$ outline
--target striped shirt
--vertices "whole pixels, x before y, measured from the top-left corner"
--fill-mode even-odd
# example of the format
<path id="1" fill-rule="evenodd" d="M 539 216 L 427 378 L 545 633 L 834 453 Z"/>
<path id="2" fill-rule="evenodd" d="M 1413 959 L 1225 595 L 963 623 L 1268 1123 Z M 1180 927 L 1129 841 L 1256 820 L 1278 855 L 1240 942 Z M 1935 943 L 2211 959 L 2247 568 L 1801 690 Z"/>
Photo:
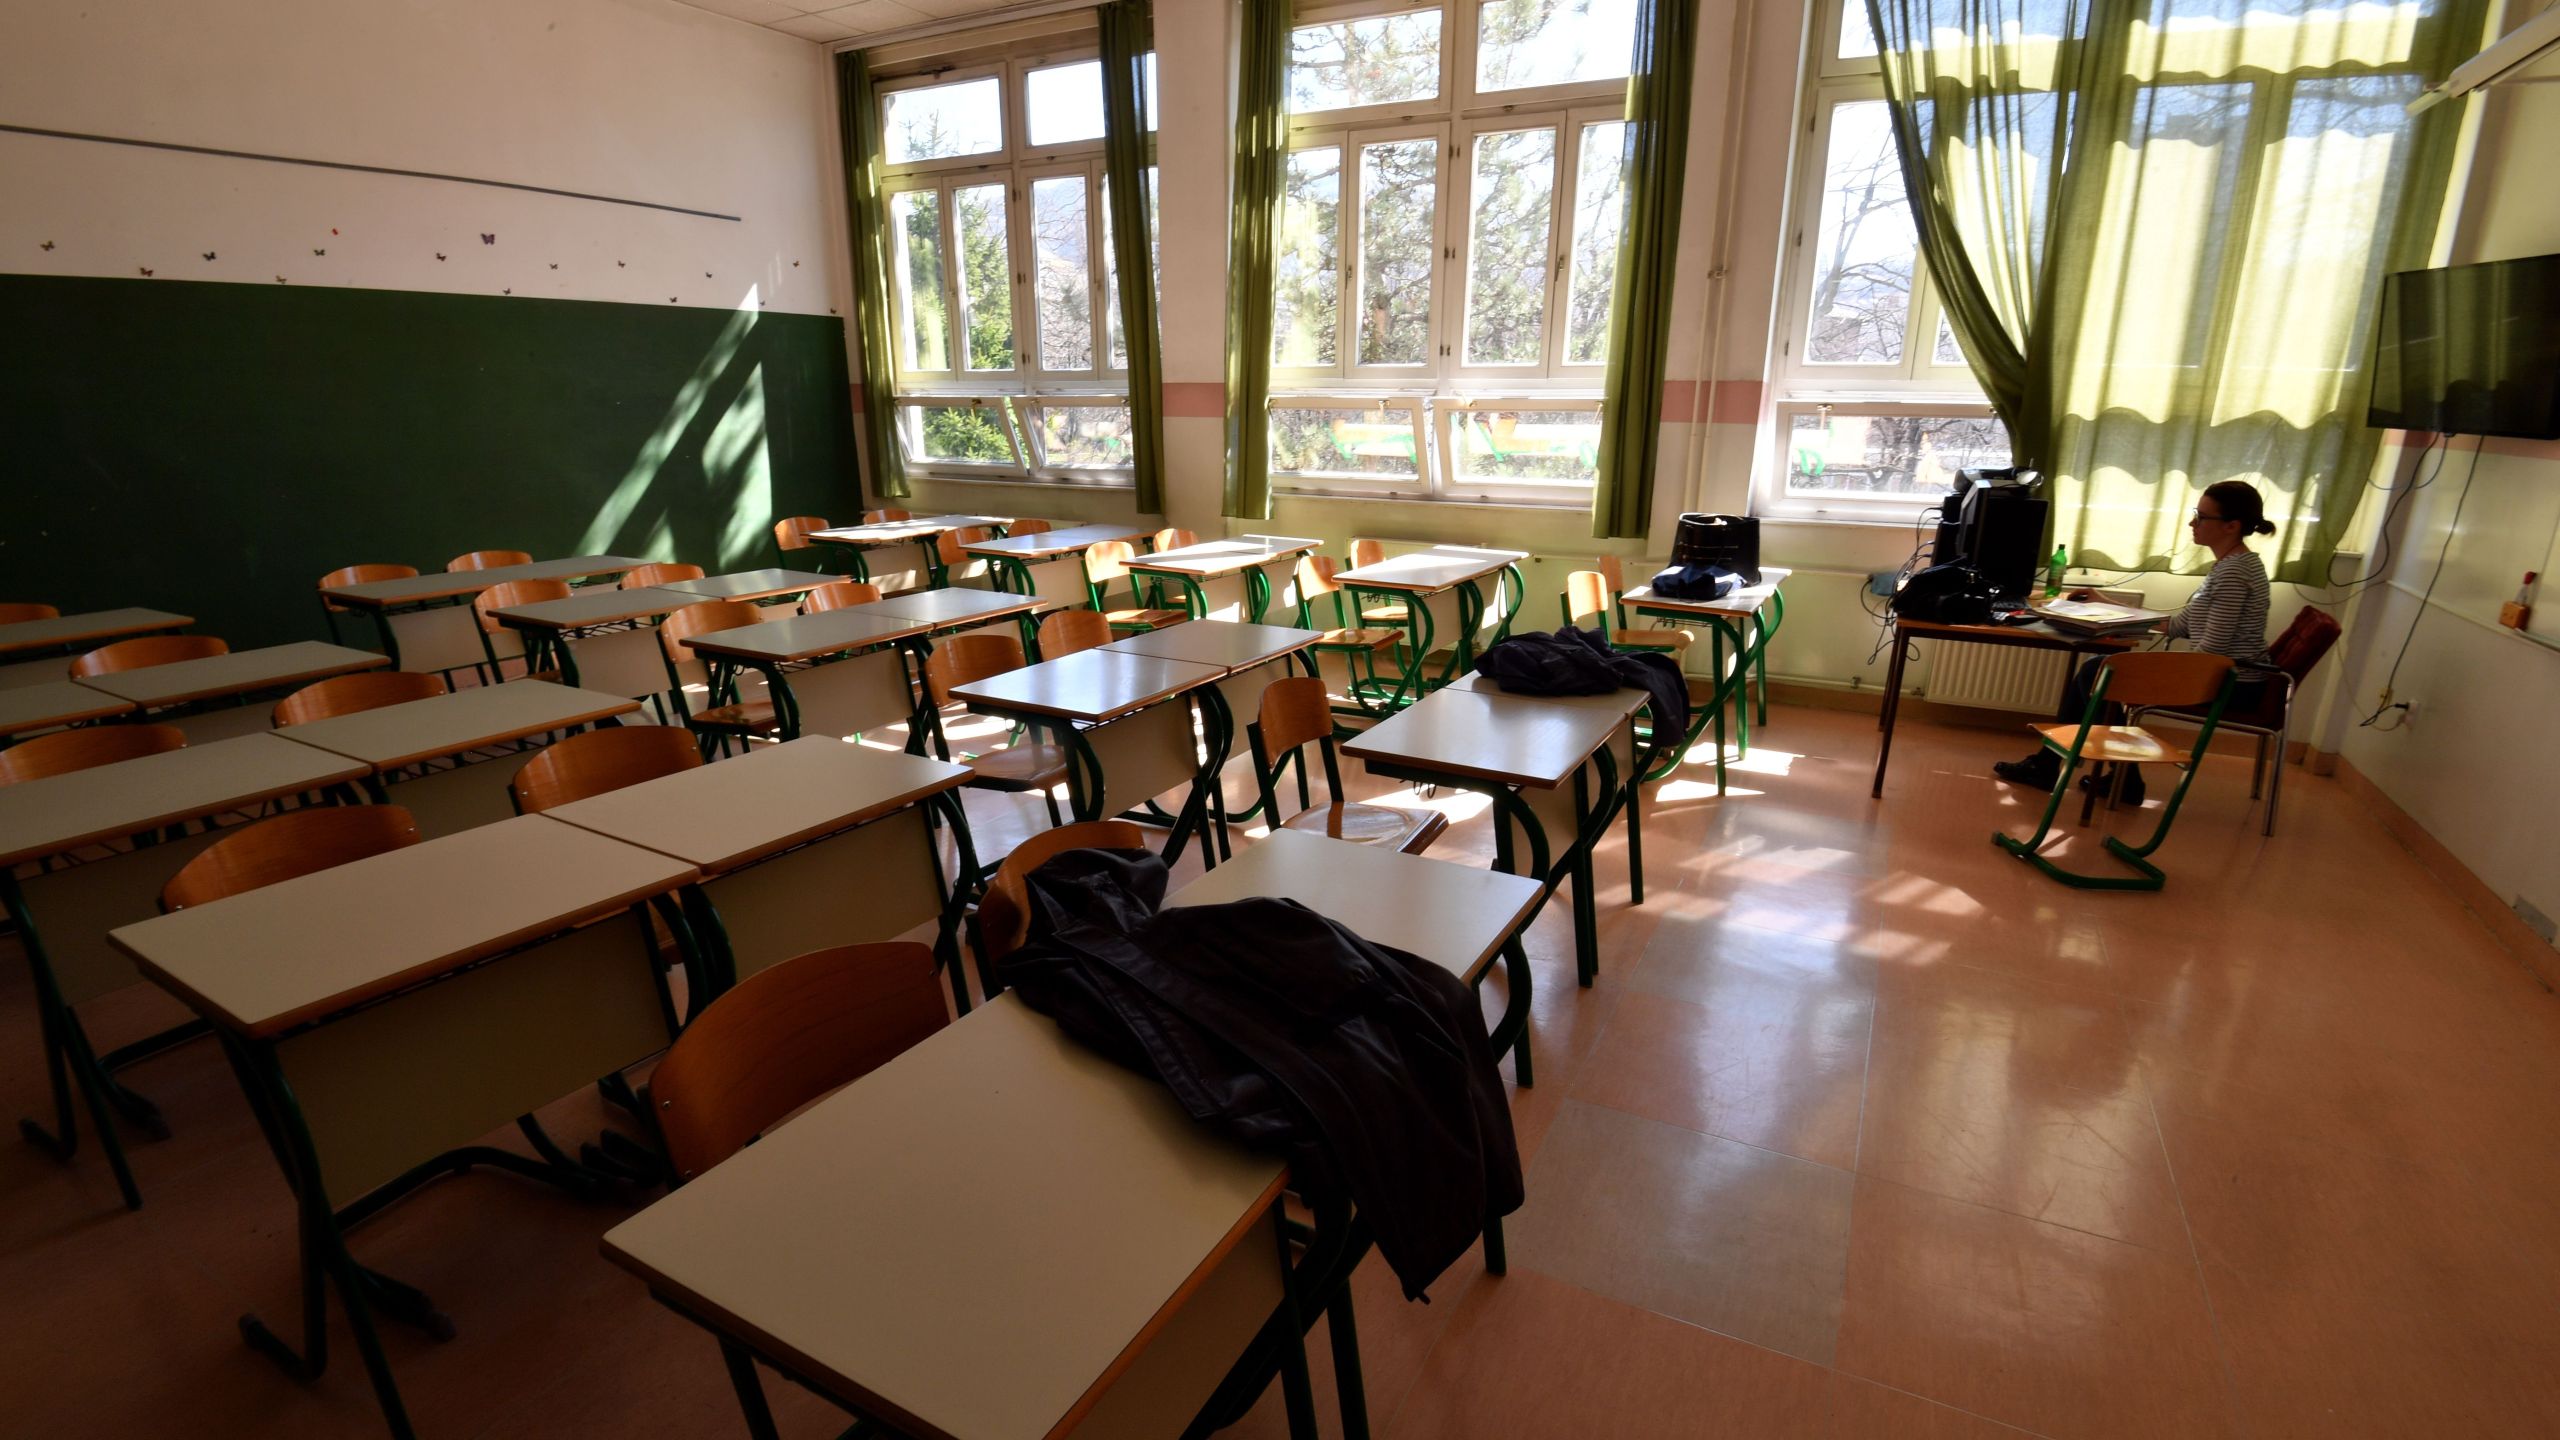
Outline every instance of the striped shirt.
<path id="1" fill-rule="evenodd" d="M 2261 557 L 2245 546 L 2216 561 L 2188 605 L 2162 627 L 2166 636 L 2190 641 L 2198 650 L 2229 656 L 2243 667 L 2265 668 L 2270 655 L 2265 638 L 2271 602 L 2270 584 Z"/>

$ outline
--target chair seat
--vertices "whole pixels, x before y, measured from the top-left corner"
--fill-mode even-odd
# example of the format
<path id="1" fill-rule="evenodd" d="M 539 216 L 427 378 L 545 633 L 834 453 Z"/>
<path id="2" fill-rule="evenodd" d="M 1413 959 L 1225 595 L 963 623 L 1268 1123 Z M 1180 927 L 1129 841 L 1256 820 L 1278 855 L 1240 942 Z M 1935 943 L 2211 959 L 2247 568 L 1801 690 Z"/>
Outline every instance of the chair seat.
<path id="1" fill-rule="evenodd" d="M 1403 638 L 1402 632 L 1388 629 L 1356 628 L 1327 630 L 1314 644 L 1313 648 L 1320 650 L 1371 651 L 1393 646 Z"/>
<path id="2" fill-rule="evenodd" d="M 973 774 L 967 784 L 977 788 L 1009 792 L 1046 790 L 1066 781 L 1068 772 L 1067 755 L 1061 746 L 1032 742 L 962 759 Z"/>
<path id="3" fill-rule="evenodd" d="M 1310 807 L 1282 823 L 1282 829 L 1315 833 L 1355 843 L 1385 846 L 1409 854 L 1421 854 L 1447 828 L 1447 817 L 1435 811 L 1415 811 L 1351 802 L 1336 802 Z"/>
<path id="4" fill-rule="evenodd" d="M 1162 628 L 1187 621 L 1191 618 L 1187 610 L 1146 608 L 1107 611 L 1105 617 L 1111 628 L 1144 631 Z"/>
<path id="5" fill-rule="evenodd" d="M 2081 752 L 2082 760 L 2109 763 L 2186 763 L 2191 755 L 2185 748 L 2170 746 L 2140 726 L 2092 726 Z M 2047 746 L 2067 755 L 2080 729 L 2077 724 L 2041 724 L 2031 726 Z"/>
<path id="6" fill-rule="evenodd" d="M 1659 651 L 1683 651 L 1690 646 L 1694 638 L 1689 632 L 1669 629 L 1649 628 L 1614 629 L 1609 632 L 1610 642 L 1614 648 Z"/>
<path id="7" fill-rule="evenodd" d="M 693 728 L 738 731 L 760 734 L 778 732 L 779 722 L 773 705 L 768 702 L 750 702 L 716 707 L 693 712 L 688 719 Z"/>
<path id="8" fill-rule="evenodd" d="M 1365 622 L 1401 626 L 1408 622 L 1408 607 L 1402 604 L 1383 604 L 1361 608 L 1360 619 Z"/>

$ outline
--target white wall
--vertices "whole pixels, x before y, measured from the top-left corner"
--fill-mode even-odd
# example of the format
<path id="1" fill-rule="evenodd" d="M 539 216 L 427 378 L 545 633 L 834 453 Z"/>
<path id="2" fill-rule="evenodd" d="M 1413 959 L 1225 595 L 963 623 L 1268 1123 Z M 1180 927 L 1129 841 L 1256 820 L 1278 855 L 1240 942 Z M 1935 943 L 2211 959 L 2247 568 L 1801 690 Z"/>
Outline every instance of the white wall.
<path id="1" fill-rule="evenodd" d="M 25 273 L 339 286 L 828 313 L 847 296 L 845 248 L 831 239 L 833 97 L 821 46 L 661 0 L 29 0 L 0 7 L 0 120 L 21 126 L 468 176 L 654 202 L 741 217 L 735 222 L 486 186 L 0 133 L 0 269 Z"/>

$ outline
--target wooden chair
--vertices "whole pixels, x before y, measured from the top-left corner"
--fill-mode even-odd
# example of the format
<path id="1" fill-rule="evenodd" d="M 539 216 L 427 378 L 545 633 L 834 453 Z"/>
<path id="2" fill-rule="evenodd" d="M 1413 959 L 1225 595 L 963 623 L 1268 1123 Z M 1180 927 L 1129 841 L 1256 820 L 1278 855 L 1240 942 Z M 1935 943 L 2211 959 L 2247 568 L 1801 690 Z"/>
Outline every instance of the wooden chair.
<path id="1" fill-rule="evenodd" d="M 1153 550 L 1160 552 L 1199 544 L 1196 533 L 1188 529 L 1176 527 L 1164 527 L 1155 532 L 1151 541 Z"/>
<path id="2" fill-rule="evenodd" d="M 1565 625 L 1601 630 L 1612 649 L 1678 655 L 1690 646 L 1694 638 L 1689 632 L 1665 628 L 1624 628 L 1612 623 L 1620 619 L 1615 590 L 1604 573 L 1593 569 L 1570 572 L 1560 603 Z"/>
<path id="3" fill-rule="evenodd" d="M 1054 826 L 1063 821 L 1053 789 L 1068 779 L 1068 755 L 1062 746 L 1034 740 L 979 754 L 962 751 L 956 758 L 973 772 L 965 786 L 1001 793 L 1040 792 Z M 926 664 L 926 676 L 935 705 L 948 705 L 953 687 L 1021 668 L 1026 662 L 1020 642 L 1012 635 L 981 631 L 954 635 L 935 647 Z"/>
<path id="4" fill-rule="evenodd" d="M 387 580 L 413 578 L 420 572 L 412 566 L 390 563 L 348 565 L 319 578 L 317 589 L 326 589 Z M 321 600 L 324 616 L 333 643 L 343 643 L 338 626 L 338 616 L 351 608 L 337 603 L 322 594 Z"/>
<path id="5" fill-rule="evenodd" d="M 519 769 L 510 784 L 510 795 L 518 814 L 531 814 L 703 765 L 704 759 L 690 733 L 665 725 L 610 726 L 565 737 L 539 751 Z"/>
<path id="6" fill-rule="evenodd" d="M 1082 559 L 1093 609 L 1103 614 L 1113 631 L 1143 632 L 1189 621 L 1188 610 L 1147 605 L 1128 566 L 1136 551 L 1126 540 L 1101 541 L 1085 549 Z M 1130 608 L 1113 609 L 1108 602 L 1108 592 L 1113 581 L 1130 580 Z"/>
<path id="7" fill-rule="evenodd" d="M 861 581 L 845 580 L 835 582 L 804 594 L 800 604 L 801 613 L 810 615 L 873 603 L 883 598 L 879 585 Z"/>
<path id="8" fill-rule="evenodd" d="M 777 549 L 787 555 L 793 552 L 813 548 L 813 543 L 808 538 L 808 531 L 831 528 L 831 522 L 823 517 L 804 515 L 785 518 L 774 523 L 773 532 Z"/>
<path id="9" fill-rule="evenodd" d="M 1337 564 L 1331 557 L 1312 553 L 1301 557 L 1295 573 L 1299 601 L 1298 618 L 1299 628 L 1316 628 L 1320 620 L 1313 611 L 1316 599 L 1331 597 L 1334 628 L 1327 629 L 1311 648 L 1318 652 L 1343 654 L 1356 682 L 1377 683 L 1375 664 L 1378 653 L 1395 648 L 1406 636 L 1402 629 L 1383 627 L 1347 627 L 1345 593 L 1337 578 Z"/>
<path id="10" fill-rule="evenodd" d="M 226 641 L 210 636 L 170 635 L 141 637 L 113 643 L 84 653 L 71 661 L 68 673 L 73 678 L 89 677 L 226 654 L 230 651 Z"/>
<path id="11" fill-rule="evenodd" d="M 662 618 L 658 632 L 680 716 L 706 747 L 716 747 L 724 756 L 733 738 L 743 744 L 779 733 L 779 721 L 770 700 L 746 698 L 734 673 L 715 688 L 712 665 L 695 655 L 688 642 L 692 637 L 762 623 L 769 618 L 759 606 L 736 600 L 712 600 L 689 605 Z"/>
<path id="12" fill-rule="evenodd" d="M 339 676 L 307 685 L 280 700 L 272 709 L 271 725 L 280 728 L 442 695 L 449 689 L 441 676 L 430 673 L 381 670 Z"/>
<path id="13" fill-rule="evenodd" d="M 950 1023 L 929 947 L 909 941 L 833 947 L 799 955 L 757 971 L 711 1002 L 692 1018 L 650 1076 L 650 1105 L 678 1183 L 694 1179 L 803 1107 L 876 1069 Z"/>
<path id="14" fill-rule="evenodd" d="M 1016 518 L 1007 527 L 1007 535 L 1018 536 L 1052 532 L 1054 527 L 1051 521 L 1039 518 Z"/>
<path id="15" fill-rule="evenodd" d="M 531 563 L 532 557 L 529 552 L 512 550 L 481 550 L 467 553 L 449 560 L 446 567 L 447 572 L 475 571 Z"/>
<path id="16" fill-rule="evenodd" d="M 1408 622 L 1408 610 L 1404 601 L 1381 601 L 1362 607 L 1358 617 L 1361 624 L 1403 628 Z M 1357 569 L 1382 563 L 1386 556 L 1382 542 L 1374 539 L 1354 539 L 1350 546 L 1350 568 Z"/>
<path id="17" fill-rule="evenodd" d="M 914 518 L 909 510 L 898 508 L 881 508 L 864 512 L 863 523 L 872 524 L 905 521 Z"/>
<path id="18" fill-rule="evenodd" d="M 1115 636 L 1107 619 L 1097 611 L 1079 608 L 1052 612 L 1039 623 L 1037 639 L 1041 660 L 1045 661 L 1110 643 Z"/>
<path id="19" fill-rule="evenodd" d="M 497 610 L 570 598 L 572 589 L 564 579 L 504 581 L 481 592 L 472 602 L 481 630 L 490 673 L 499 681 L 506 679 L 503 661 L 519 657 L 525 661 L 526 678 L 558 681 L 558 660 L 550 653 L 553 640 L 547 635 L 516 630 L 502 624 L 495 616 Z"/>
<path id="20" fill-rule="evenodd" d="M 0 602 L 0 624 L 13 624 L 58 618 L 60 612 L 56 606 L 40 602 Z"/>
<path id="21" fill-rule="evenodd" d="M 1447 827 L 1446 817 L 1435 811 L 1412 811 L 1344 800 L 1334 742 L 1334 721 L 1325 682 L 1313 676 L 1292 676 L 1270 682 L 1263 691 L 1257 720 L 1248 727 L 1249 746 L 1265 814 L 1274 829 L 1299 830 L 1416 855 L 1425 851 Z M 1283 822 L 1278 816 L 1277 785 L 1292 760 L 1296 761 L 1301 810 Z M 1323 761 L 1328 803 L 1317 807 L 1308 802 L 1309 782 L 1305 746 L 1315 743 Z"/>
<path id="22" fill-rule="evenodd" d="M 981 989 L 990 999 L 1003 988 L 992 982 L 990 966 L 1020 947 L 1028 937 L 1029 919 L 1027 876 L 1052 857 L 1073 849 L 1149 849 L 1146 832 L 1133 821 L 1106 819 L 1061 826 L 1030 836 L 1015 847 L 993 874 L 978 907 L 976 948 L 979 954 Z"/>
<path id="23" fill-rule="evenodd" d="M 983 560 L 965 553 L 963 546 L 993 538 L 991 527 L 973 526 L 943 532 L 935 541 L 933 573 L 929 582 L 930 588 L 946 588 L 956 581 L 982 579 L 987 571 Z"/>
<path id="24" fill-rule="evenodd" d="M 2148 858 L 2165 839 L 2221 718 L 2232 688 L 2234 665 L 2228 657 L 2197 652 L 2154 652 L 2109 656 L 2102 664 L 2082 719 L 2075 724 L 2031 725 L 2043 745 L 2063 757 L 2055 785 L 2035 834 L 2024 841 L 1995 831 L 1994 842 L 2057 880 L 2079 889 L 2159 890 L 2166 877 Z M 2102 844 L 2106 851 L 2138 872 L 2138 877 L 2094 876 L 2064 869 L 2039 852 L 2083 760 L 2117 765 L 2118 784 L 2131 765 L 2166 763 L 2180 766 L 2183 772 L 2150 839 L 2135 847 L 2109 835 Z M 2137 724 L 2104 725 L 2097 722 L 2110 702 L 2130 708 L 2200 708 L 2204 711 L 2192 750 L 2173 747 Z M 2083 810 L 2082 823 L 2088 824 L 2096 798 L 2093 793 Z"/>
<path id="25" fill-rule="evenodd" d="M 175 912 L 419 843 L 423 836 L 409 810 L 394 804 L 314 806 L 289 812 L 235 830 L 197 855 L 164 885 L 158 904 L 164 912 Z"/>
<path id="26" fill-rule="evenodd" d="M 2254 801 L 2265 791 L 2266 805 L 2262 833 L 2272 836 L 2280 794 L 2292 700 L 2312 671 L 2340 637 L 2342 628 L 2333 615 L 2306 605 L 2270 648 L 2270 660 L 2279 674 L 2258 687 L 2252 707 L 2244 712 L 2226 709 L 2220 727 L 2253 736 L 2257 740 L 2250 794 Z M 2153 717 L 2194 724 L 2203 718 L 2194 707 L 2139 707 L 2128 710 L 2128 723 L 2140 724 Z M 2270 746 L 2274 749 L 2270 770 Z"/>
<path id="27" fill-rule="evenodd" d="M 162 724 L 113 724 L 81 727 L 39 735 L 0 752 L 0 786 L 74 772 L 185 747 L 186 733 L 174 726 Z"/>
<path id="28" fill-rule="evenodd" d="M 679 562 L 657 562 L 640 566 L 623 574 L 617 582 L 617 589 L 634 590 L 680 581 L 700 579 L 706 574 L 702 566 Z"/>

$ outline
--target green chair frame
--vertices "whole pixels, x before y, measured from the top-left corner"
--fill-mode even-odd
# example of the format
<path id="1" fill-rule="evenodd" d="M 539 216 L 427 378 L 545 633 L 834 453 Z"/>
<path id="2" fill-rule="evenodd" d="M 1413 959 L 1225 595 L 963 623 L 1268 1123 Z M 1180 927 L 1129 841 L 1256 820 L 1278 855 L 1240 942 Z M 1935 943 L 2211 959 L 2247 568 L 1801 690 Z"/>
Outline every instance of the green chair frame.
<path id="1" fill-rule="evenodd" d="M 2203 718 L 2179 782 L 2166 802 L 2162 816 L 2147 840 L 2133 846 L 2114 836 L 2104 837 L 2103 850 L 2138 873 L 2132 876 L 2094 875 L 2066 869 L 2040 852 L 2079 769 L 2088 740 L 2106 705 L 2106 694 L 2121 664 L 2168 657 L 2132 655 L 2110 657 L 2102 666 L 2070 746 L 2066 749 L 2040 733 L 2041 744 L 2063 756 L 2060 772 L 2035 833 L 2024 840 L 1996 831 L 1991 839 L 1999 847 L 2067 886 L 2082 889 L 2155 892 L 2165 887 L 2165 874 L 2150 858 L 2166 839 L 2199 768 L 2232 692 L 2236 672 L 2226 661 L 2221 680 Z"/>

